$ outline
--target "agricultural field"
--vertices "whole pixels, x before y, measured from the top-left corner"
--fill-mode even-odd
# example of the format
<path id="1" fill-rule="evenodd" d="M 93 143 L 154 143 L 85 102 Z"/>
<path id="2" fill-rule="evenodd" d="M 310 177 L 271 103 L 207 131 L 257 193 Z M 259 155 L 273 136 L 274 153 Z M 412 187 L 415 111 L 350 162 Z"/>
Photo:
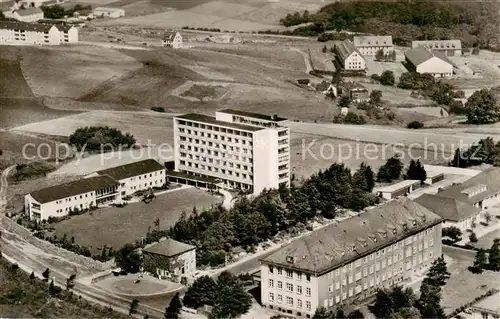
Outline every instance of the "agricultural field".
<path id="1" fill-rule="evenodd" d="M 450 81 L 461 89 L 481 89 L 485 87 L 496 87 L 500 82 L 500 53 L 491 51 L 481 50 L 478 55 L 472 55 L 464 57 L 451 57 L 451 60 L 458 66 L 462 66 L 466 65 L 468 72 L 464 72 L 459 76 Z M 463 74 L 464 73 L 470 73 L 470 71 L 475 72 L 477 75 Z"/>
<path id="2" fill-rule="evenodd" d="M 251 31 L 282 28 L 279 24 L 279 20 L 287 14 L 299 11 L 308 10 L 312 12 L 317 10 L 325 3 L 315 0 L 302 1 L 294 0 L 286 0 L 278 2 L 264 2 L 257 0 L 244 1 L 240 0 L 217 0 L 213 1 L 201 0 L 177 1 L 172 0 L 164 1 L 154 0 L 149 3 L 152 12 L 158 12 L 162 10 L 167 12 L 149 14 L 141 16 L 135 16 L 146 11 L 148 5 L 143 1 L 131 4 L 130 1 L 124 0 L 109 4 L 130 10 L 132 17 L 113 20 L 94 22 L 98 25 L 123 25 L 150 26 L 166 28 L 179 28 L 185 26 L 194 27 L 217 28 L 222 30 Z"/>
<path id="3" fill-rule="evenodd" d="M 23 49 L 22 69 L 26 76 L 35 95 L 40 96 L 74 98 L 76 99 L 90 92 L 97 85 L 114 80 L 142 67 L 142 64 L 133 58 L 114 50 L 101 47 L 79 46 L 67 47 L 46 48 L 40 47 L 27 47 Z"/>
<path id="4" fill-rule="evenodd" d="M 0 78 L 0 92 L 2 92 L 0 99 L 0 107 L 1 111 L 0 120 L 0 128 L 5 128 L 32 122 L 58 117 L 69 113 L 49 109 L 43 106 L 39 99 L 34 96 L 30 87 L 23 76 L 23 72 L 20 66 L 21 55 L 18 47 L 0 46 L 0 70 L 2 70 L 2 75 Z"/>
<path id="5" fill-rule="evenodd" d="M 77 115 L 69 116 L 43 122 L 34 123 L 15 128 L 17 130 L 25 132 L 40 133 L 51 135 L 68 136 L 72 134 L 77 128 L 87 126 L 98 126 L 104 124 L 122 131 L 134 135 L 138 144 L 160 144 L 169 141 L 173 141 L 173 134 L 172 127 L 173 125 L 172 114 L 155 112 L 122 112 L 94 111 Z M 105 117 L 107 123 L 102 123 Z"/>
<path id="6" fill-rule="evenodd" d="M 147 204 L 141 202 L 129 204 L 121 208 L 115 207 L 103 208 L 78 216 L 74 216 L 67 220 L 54 224 L 56 236 L 67 234 L 68 238 L 74 236 L 77 244 L 87 246 L 94 255 L 104 245 L 117 249 L 128 243 L 132 243 L 142 237 L 149 229 L 154 227 L 155 220 L 160 219 L 160 229 L 167 229 L 176 222 L 184 210 L 189 217 L 195 204 L 199 211 L 217 203 L 222 202 L 222 198 L 211 195 L 204 191 L 193 188 L 179 189 L 156 197 L 151 203 Z"/>
<path id="7" fill-rule="evenodd" d="M 354 172 L 359 166 L 363 162 L 371 166 L 375 172 L 391 157 L 396 154 L 400 155 L 401 159 L 404 164 L 408 164 L 411 159 L 423 158 L 423 164 L 441 164 L 451 159 L 442 156 L 438 153 L 416 149 L 409 150 L 401 147 L 395 148 L 388 145 L 384 145 L 351 141 L 319 135 L 296 133 L 292 131 L 291 148 L 291 163 L 292 171 L 296 178 L 307 178 L 320 170 L 324 170 L 334 163 L 343 163 Z"/>

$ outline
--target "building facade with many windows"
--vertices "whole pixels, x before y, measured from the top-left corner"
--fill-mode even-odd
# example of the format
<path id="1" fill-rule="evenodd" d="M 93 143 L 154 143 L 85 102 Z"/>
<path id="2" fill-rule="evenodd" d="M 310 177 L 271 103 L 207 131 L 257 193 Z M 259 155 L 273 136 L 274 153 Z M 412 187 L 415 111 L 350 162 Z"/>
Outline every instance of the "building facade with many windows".
<path id="1" fill-rule="evenodd" d="M 74 43 L 78 42 L 78 29 L 72 26 L 58 26 L 47 24 L 41 24 L 20 22 L 4 21 L 0 21 L 0 44 L 13 45 L 59 45 L 62 43 Z"/>
<path id="2" fill-rule="evenodd" d="M 263 305 L 278 312 L 310 318 L 318 307 L 332 308 L 349 305 L 366 299 L 372 296 L 378 288 L 400 285 L 410 281 L 412 277 L 426 272 L 433 260 L 441 255 L 441 218 L 422 206 L 408 199 L 391 201 L 356 216 L 328 226 L 296 240 L 272 254 L 261 260 L 261 293 Z"/>
<path id="3" fill-rule="evenodd" d="M 259 194 L 263 189 L 277 188 L 282 185 L 288 187 L 290 183 L 290 164 L 289 129 L 280 125 L 285 119 L 277 117 L 233 110 L 216 111 L 216 118 L 198 114 L 188 114 L 174 118 L 175 170 L 191 175 L 212 178 L 218 180 L 218 186 L 230 189 L 239 189 Z"/>
<path id="4" fill-rule="evenodd" d="M 119 197 L 118 187 L 119 185 L 117 181 L 106 175 L 81 179 L 76 181 L 58 185 L 38 190 L 26 195 L 25 198 L 25 213 L 30 219 L 39 221 L 46 220 L 50 217 L 62 217 L 67 215 L 74 211 L 88 209 L 103 204 L 115 202 Z"/>

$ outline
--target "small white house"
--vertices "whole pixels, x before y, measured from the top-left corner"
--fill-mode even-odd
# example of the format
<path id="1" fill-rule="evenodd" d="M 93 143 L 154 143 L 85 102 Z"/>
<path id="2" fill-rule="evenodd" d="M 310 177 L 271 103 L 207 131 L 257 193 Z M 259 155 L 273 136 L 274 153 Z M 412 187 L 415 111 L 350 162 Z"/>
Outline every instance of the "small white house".
<path id="1" fill-rule="evenodd" d="M 125 10 L 120 8 L 119 8 L 98 7 L 93 10 L 93 14 L 95 17 L 99 17 L 103 18 L 107 17 L 108 18 L 117 18 L 124 17 L 125 15 Z"/>
<path id="2" fill-rule="evenodd" d="M 183 39 L 180 33 L 178 32 L 170 32 L 166 33 L 163 39 L 162 44 L 163 47 L 171 47 L 175 49 L 182 48 L 183 46 Z"/>

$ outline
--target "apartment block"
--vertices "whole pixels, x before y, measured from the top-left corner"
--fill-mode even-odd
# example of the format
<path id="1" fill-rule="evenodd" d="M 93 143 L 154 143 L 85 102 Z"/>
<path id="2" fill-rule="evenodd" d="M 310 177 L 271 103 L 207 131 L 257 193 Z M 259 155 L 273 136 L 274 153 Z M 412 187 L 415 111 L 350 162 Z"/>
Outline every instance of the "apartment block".
<path id="1" fill-rule="evenodd" d="M 59 45 L 62 43 L 74 43 L 78 42 L 78 29 L 72 26 L 58 26 L 47 24 L 41 24 L 20 22 L 4 21 L 0 21 L 0 44 L 11 45 Z"/>
<path id="2" fill-rule="evenodd" d="M 289 143 L 290 137 L 289 128 L 280 125 L 287 119 L 278 117 L 227 109 L 216 112 L 215 117 L 198 114 L 188 114 L 174 118 L 175 170 L 185 174 L 186 180 L 191 176 L 207 178 L 214 180 L 215 187 L 219 187 L 231 189 L 239 189 L 257 194 L 264 189 L 277 188 L 282 185 L 288 187 L 290 183 L 290 150 Z"/>
<path id="3" fill-rule="evenodd" d="M 422 206 L 408 199 L 400 199 L 391 201 L 356 216 L 328 226 L 295 240 L 281 249 L 261 260 L 261 293 L 263 306 L 281 313 L 302 317 L 311 318 L 317 308 L 322 306 L 331 309 L 360 302 L 372 296 L 378 288 L 402 285 L 411 281 L 414 276 L 425 273 L 433 261 L 441 255 L 441 217 Z"/>

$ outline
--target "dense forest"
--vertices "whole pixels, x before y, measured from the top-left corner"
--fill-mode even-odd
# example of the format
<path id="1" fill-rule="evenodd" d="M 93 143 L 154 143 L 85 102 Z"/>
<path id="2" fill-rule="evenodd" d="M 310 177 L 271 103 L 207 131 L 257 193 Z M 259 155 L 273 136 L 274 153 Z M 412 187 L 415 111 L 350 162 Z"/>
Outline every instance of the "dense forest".
<path id="1" fill-rule="evenodd" d="M 474 46 L 496 50 L 500 49 L 498 45 L 500 25 L 498 2 L 456 1 L 416 1 L 401 0 L 397 1 L 366 1 L 338 2 L 325 6 L 318 12 L 314 14 L 307 12 L 289 14 L 280 21 L 284 26 L 293 26 L 305 23 L 309 25 L 299 27 L 292 32 L 296 35 L 318 36 L 327 31 L 350 31 L 384 35 L 389 34 L 393 36 L 395 44 L 406 45 L 413 40 L 425 40 L 455 38 L 461 39 L 467 47 Z"/>

